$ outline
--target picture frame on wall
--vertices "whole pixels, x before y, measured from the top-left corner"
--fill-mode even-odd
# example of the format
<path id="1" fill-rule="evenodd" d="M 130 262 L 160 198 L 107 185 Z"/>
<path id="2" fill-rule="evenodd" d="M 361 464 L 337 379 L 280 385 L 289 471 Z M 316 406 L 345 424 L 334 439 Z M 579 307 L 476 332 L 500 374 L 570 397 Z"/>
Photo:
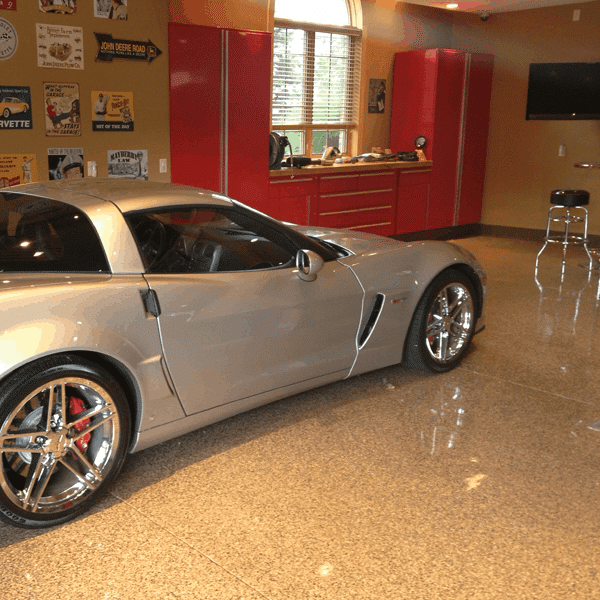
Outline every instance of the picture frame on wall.
<path id="1" fill-rule="evenodd" d="M 115 20 L 128 20 L 128 0 L 93 0 L 94 4 L 94 16 L 100 18 L 105 18 Z"/>
<path id="2" fill-rule="evenodd" d="M 386 93 L 387 83 L 385 79 L 381 79 L 371 78 L 369 82 L 369 90 L 368 113 L 385 113 Z"/>

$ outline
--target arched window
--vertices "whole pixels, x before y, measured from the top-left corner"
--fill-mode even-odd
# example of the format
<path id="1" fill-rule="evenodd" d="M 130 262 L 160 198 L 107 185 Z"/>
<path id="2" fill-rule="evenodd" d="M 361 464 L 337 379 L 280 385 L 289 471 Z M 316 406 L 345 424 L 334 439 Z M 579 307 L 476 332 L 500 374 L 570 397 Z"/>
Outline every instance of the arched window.
<path id="1" fill-rule="evenodd" d="M 296 154 L 319 157 L 325 148 L 333 146 L 344 152 L 348 151 L 351 132 L 357 127 L 358 115 L 361 37 L 360 0 L 275 0 L 272 124 L 272 130 L 288 137 Z"/>

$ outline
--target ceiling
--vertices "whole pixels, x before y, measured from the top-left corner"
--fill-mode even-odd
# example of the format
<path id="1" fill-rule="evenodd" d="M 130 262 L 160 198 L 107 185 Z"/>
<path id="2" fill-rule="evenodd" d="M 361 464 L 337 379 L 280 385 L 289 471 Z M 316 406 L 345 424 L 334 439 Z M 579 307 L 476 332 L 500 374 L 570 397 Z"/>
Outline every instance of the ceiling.
<path id="1" fill-rule="evenodd" d="M 552 6 L 570 4 L 579 4 L 583 2 L 598 1 L 596 0 L 464 0 L 447 0 L 447 2 L 442 2 L 435 0 L 405 0 L 411 3 L 438 8 L 445 8 L 448 2 L 455 2 L 459 7 L 453 10 L 468 12 L 474 12 L 480 14 L 487 13 L 492 14 L 496 13 L 547 7 Z"/>

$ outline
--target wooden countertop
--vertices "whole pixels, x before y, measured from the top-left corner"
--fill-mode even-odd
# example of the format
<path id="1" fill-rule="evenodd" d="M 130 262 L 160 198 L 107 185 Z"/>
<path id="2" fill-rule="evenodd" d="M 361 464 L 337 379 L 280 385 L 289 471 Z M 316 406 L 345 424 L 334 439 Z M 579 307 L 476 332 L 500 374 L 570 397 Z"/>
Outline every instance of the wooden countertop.
<path id="1" fill-rule="evenodd" d="M 432 161 L 394 161 L 392 162 L 378 162 L 336 163 L 327 166 L 317 165 L 311 165 L 300 168 L 294 168 L 294 177 L 335 173 L 368 171 L 398 169 L 421 169 L 426 170 L 432 167 Z M 291 176 L 292 168 L 283 168 L 280 170 L 273 170 L 269 171 L 270 178 L 283 177 Z"/>

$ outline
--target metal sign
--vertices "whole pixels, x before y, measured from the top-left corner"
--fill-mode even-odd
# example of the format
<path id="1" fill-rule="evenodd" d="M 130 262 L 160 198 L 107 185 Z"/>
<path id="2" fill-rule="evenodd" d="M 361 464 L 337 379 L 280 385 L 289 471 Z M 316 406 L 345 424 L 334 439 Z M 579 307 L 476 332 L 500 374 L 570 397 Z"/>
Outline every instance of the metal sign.
<path id="1" fill-rule="evenodd" d="M 113 58 L 138 61 L 144 61 L 149 63 L 162 54 L 161 50 L 149 40 L 147 42 L 130 40 L 116 39 L 111 34 L 95 33 L 94 32 L 98 45 L 98 51 L 95 60 L 99 62 L 112 62 Z"/>

